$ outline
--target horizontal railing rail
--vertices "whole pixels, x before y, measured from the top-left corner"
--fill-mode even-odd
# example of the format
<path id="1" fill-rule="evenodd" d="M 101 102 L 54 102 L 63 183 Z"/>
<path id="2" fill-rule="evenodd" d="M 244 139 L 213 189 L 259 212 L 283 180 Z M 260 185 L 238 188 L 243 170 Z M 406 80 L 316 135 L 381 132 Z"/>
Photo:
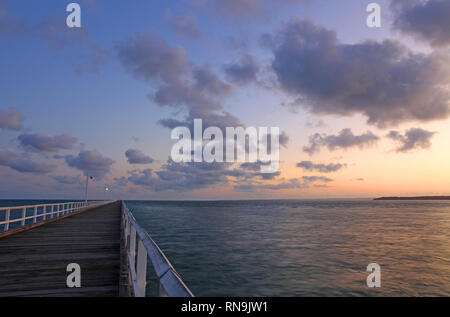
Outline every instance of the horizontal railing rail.
<path id="1" fill-rule="evenodd" d="M 4 217 L 0 216 L 0 234 L 11 230 L 20 228 L 30 224 L 36 224 L 49 219 L 58 218 L 74 212 L 80 211 L 88 207 L 102 204 L 108 202 L 91 201 L 87 202 L 83 201 L 78 201 L 74 202 L 68 202 L 58 203 L 42 204 L 19 206 L 0 207 L 0 212 L 4 212 Z M 14 212 L 20 216 L 12 218 Z M 20 223 L 20 225 L 13 227 L 10 225 Z M 27 220 L 32 220 L 32 223 L 27 223 Z M 31 216 L 26 214 L 31 213 Z M 1 230 L 2 225 L 4 230 Z"/>
<path id="2" fill-rule="evenodd" d="M 126 252 L 128 263 L 128 277 L 132 292 L 135 297 L 146 297 L 147 273 L 147 266 L 148 258 L 150 259 L 156 274 L 158 285 L 157 284 L 158 296 L 179 297 L 193 297 L 194 295 L 184 283 L 167 258 L 157 245 L 151 238 L 146 231 L 141 228 L 123 201 L 122 202 L 122 232 L 125 240 Z"/>

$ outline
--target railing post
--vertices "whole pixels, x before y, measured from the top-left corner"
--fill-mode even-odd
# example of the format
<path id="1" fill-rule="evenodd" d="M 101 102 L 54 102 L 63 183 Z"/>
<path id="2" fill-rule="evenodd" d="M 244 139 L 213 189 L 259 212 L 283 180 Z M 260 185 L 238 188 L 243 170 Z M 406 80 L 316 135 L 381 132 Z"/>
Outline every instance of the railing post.
<path id="1" fill-rule="evenodd" d="M 147 280 L 146 282 L 147 264 L 147 252 L 145 247 L 140 238 L 139 237 L 138 242 L 137 262 L 136 277 L 138 286 L 139 294 L 142 298 L 146 296 L 146 288 Z"/>
<path id="2" fill-rule="evenodd" d="M 6 223 L 4 229 L 4 231 L 8 231 L 9 229 L 10 212 L 10 209 L 7 209 L 5 215 L 5 219 Z"/>
<path id="3" fill-rule="evenodd" d="M 129 239 L 130 241 L 129 237 L 130 227 L 130 222 L 128 218 L 126 218 L 125 223 L 125 241 L 127 249 L 128 249 L 129 245 Z"/>
<path id="4" fill-rule="evenodd" d="M 33 216 L 33 223 L 36 223 L 37 221 L 37 206 L 34 207 Z"/>
<path id="5" fill-rule="evenodd" d="M 25 206 L 22 210 L 22 217 L 21 226 L 24 226 L 25 224 L 26 212 L 26 208 Z"/>
<path id="6" fill-rule="evenodd" d="M 135 266 L 136 260 L 136 230 L 133 225 L 132 227 L 131 225 L 130 236 L 129 252 L 130 254 L 132 263 L 129 264 L 133 266 L 133 267 L 137 267 Z"/>

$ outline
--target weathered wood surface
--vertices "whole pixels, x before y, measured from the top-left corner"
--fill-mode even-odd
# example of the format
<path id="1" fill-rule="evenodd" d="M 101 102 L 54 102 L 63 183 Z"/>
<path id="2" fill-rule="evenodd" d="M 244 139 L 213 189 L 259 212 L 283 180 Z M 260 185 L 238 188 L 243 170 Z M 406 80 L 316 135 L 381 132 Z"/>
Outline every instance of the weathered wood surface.
<path id="1" fill-rule="evenodd" d="M 108 205 L 100 207 L 25 231 L 5 237 L 0 239 L 0 296 L 119 296 L 120 266 L 120 216 L 120 201 Z M 78 263 L 81 267 L 81 288 L 67 288 L 66 281 L 68 274 L 66 268 L 69 263 Z"/>

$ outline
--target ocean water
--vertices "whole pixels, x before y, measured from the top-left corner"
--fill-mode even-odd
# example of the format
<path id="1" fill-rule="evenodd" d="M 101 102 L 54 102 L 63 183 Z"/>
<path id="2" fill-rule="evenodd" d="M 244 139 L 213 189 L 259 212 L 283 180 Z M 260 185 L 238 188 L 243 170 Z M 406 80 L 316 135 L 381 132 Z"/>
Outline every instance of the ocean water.
<path id="1" fill-rule="evenodd" d="M 300 201 L 244 201 L 182 202 L 128 201 L 128 206 L 138 221 L 162 249 L 184 281 L 196 296 L 450 296 L 450 201 L 382 201 L 360 200 L 304 200 Z M 365 281 L 369 273 L 366 269 L 369 263 L 378 263 L 381 267 L 381 288 L 368 288 Z M 150 277 L 147 292 L 152 295 L 156 288 L 155 280 Z"/>

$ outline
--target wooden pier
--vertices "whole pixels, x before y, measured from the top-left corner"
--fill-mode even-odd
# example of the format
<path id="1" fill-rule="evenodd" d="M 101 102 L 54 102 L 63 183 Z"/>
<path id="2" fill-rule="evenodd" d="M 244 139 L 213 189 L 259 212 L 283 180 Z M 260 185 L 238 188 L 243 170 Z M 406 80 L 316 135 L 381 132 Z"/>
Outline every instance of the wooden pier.
<path id="1" fill-rule="evenodd" d="M 73 297 L 88 296 L 102 297 L 125 296 L 145 297 L 147 293 L 147 263 L 151 260 L 158 285 L 152 285 L 158 296 L 193 297 L 192 293 L 187 287 L 164 254 L 136 220 L 123 201 L 113 202 L 76 202 L 14 207 L 1 207 L 0 211 L 4 213 L 4 219 L 0 219 L 0 225 L 4 227 L 0 234 L 0 297 L 21 296 L 62 296 Z M 73 270 L 67 271 L 68 265 L 74 263 L 80 267 L 81 286 L 68 285 L 67 279 Z M 20 212 L 20 218 L 12 215 Z"/>
<path id="2" fill-rule="evenodd" d="M 40 225 L 34 228 L 0 238 L 0 296 L 119 296 L 120 260 L 120 251 L 121 233 L 120 229 L 121 215 L 121 205 L 120 201 L 97 207 L 93 207 L 61 219 Z M 68 288 L 66 281 L 68 274 L 66 268 L 69 263 L 78 263 L 81 268 L 81 288 Z"/>

